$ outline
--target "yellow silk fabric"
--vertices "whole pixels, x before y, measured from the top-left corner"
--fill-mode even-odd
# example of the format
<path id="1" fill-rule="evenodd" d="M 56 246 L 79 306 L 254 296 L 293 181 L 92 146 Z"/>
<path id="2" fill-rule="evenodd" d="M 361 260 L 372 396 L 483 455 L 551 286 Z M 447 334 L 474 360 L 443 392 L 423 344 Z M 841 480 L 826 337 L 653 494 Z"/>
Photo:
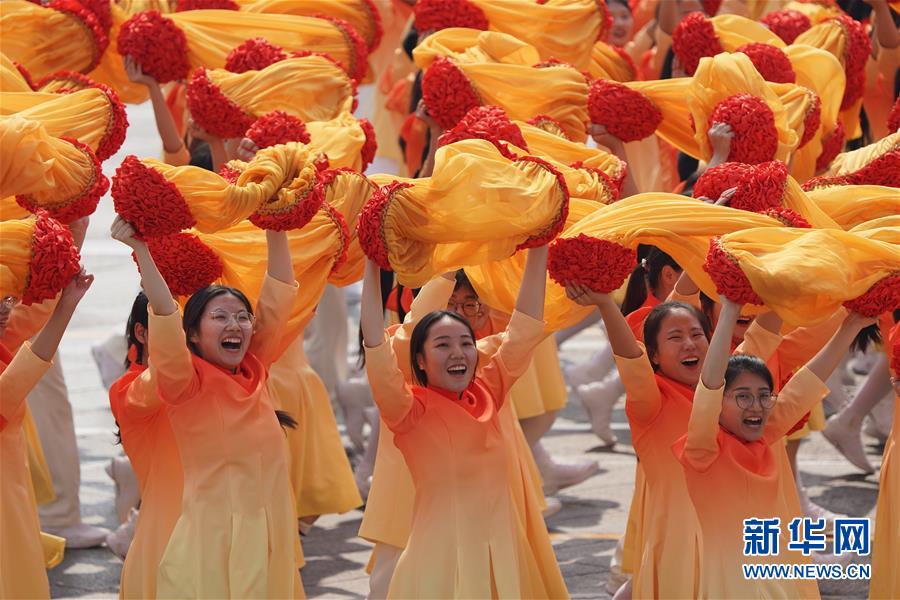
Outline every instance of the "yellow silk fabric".
<path id="1" fill-rule="evenodd" d="M 900 228 L 893 228 L 893 243 L 878 239 L 878 234 L 868 236 L 836 229 L 817 229 L 767 228 L 763 229 L 749 229 L 722 236 L 720 242 L 723 249 L 737 261 L 755 291 L 769 307 L 791 325 L 810 326 L 825 320 L 840 308 L 842 302 L 853 299 L 863 294 L 882 278 L 900 270 Z"/>
<path id="2" fill-rule="evenodd" d="M 0 91 L 5 92 L 31 92 L 33 91 L 27 81 L 17 68 L 11 59 L 4 54 L 0 52 Z"/>
<path id="3" fill-rule="evenodd" d="M 128 103 L 139 104 L 149 99 L 149 91 L 147 87 L 141 84 L 132 83 L 128 78 L 124 66 L 124 58 L 117 52 L 117 43 L 119 32 L 123 23 L 137 12 L 151 10 L 156 10 L 166 15 L 170 11 L 167 0 L 121 0 L 114 2 L 110 2 L 112 21 L 112 27 L 109 34 L 110 44 L 102 56 L 99 65 L 87 75 L 94 81 L 108 85 L 117 92 L 122 102 Z"/>
<path id="4" fill-rule="evenodd" d="M 627 167 L 626 163 L 614 155 L 598 148 L 593 148 L 581 143 L 574 142 L 522 121 L 515 121 L 521 132 L 528 147 L 528 153 L 537 156 L 551 158 L 565 165 L 582 162 L 584 166 L 600 170 L 614 180 L 620 178 Z"/>
<path id="5" fill-rule="evenodd" d="M 830 176 L 838 176 L 852 173 L 866 166 L 876 159 L 891 151 L 900 149 L 900 130 L 876 142 L 856 150 L 839 154 L 832 162 L 826 174 Z"/>
<path id="6" fill-rule="evenodd" d="M 596 41 L 592 48 L 591 55 L 591 61 L 588 71 L 591 76 L 595 79 L 608 79 L 620 82 L 626 82 L 634 80 L 636 76 L 629 61 L 621 56 L 612 45 L 602 41 Z"/>
<path id="7" fill-rule="evenodd" d="M 362 0 L 237 0 L 241 12 L 285 14 L 315 17 L 322 14 L 341 19 L 349 23 L 354 29 L 365 41 L 370 50 L 374 49 L 373 45 L 376 34 L 376 15 L 371 14 L 372 7 Z"/>
<path id="8" fill-rule="evenodd" d="M 813 228 L 840 228 L 839 224 L 804 192 L 796 180 L 788 175 L 784 190 L 782 200 L 783 206 L 798 213 L 806 219 Z"/>
<path id="9" fill-rule="evenodd" d="M 29 268 L 33 253 L 32 245 L 36 218 L 31 218 L 17 220 L 8 220 L 0 221 L 0 298 L 8 296 L 22 298 L 28 282 Z"/>
<path id="10" fill-rule="evenodd" d="M 90 66 L 97 49 L 92 33 L 79 19 L 73 16 L 23 0 L 4 0 L 0 9 L 0 51 L 24 66 L 34 78 L 38 79 L 54 71 L 67 70 L 82 72 Z"/>
<path id="11" fill-rule="evenodd" d="M 743 45 L 751 43 L 763 43 L 782 48 L 786 47 L 784 41 L 761 23 L 739 15 L 728 14 L 716 16 L 710 19 L 716 34 L 723 49 L 727 52 L 733 52 Z"/>
<path id="12" fill-rule="evenodd" d="M 413 57 L 416 65 L 424 71 L 438 57 L 452 58 L 456 63 L 481 63 L 486 62 L 532 66 L 542 61 L 540 54 L 534 46 L 511 35 L 494 31 L 484 31 L 467 28 L 448 28 L 433 33 L 423 40 L 413 51 Z"/>
<path id="13" fill-rule="evenodd" d="M 0 115 L 5 116 L 16 114 L 23 118 L 39 122 L 43 124 L 48 134 L 54 137 L 71 137 L 85 144 L 96 152 L 113 120 L 113 108 L 108 95 L 97 88 L 88 88 L 68 94 L 60 94 L 36 92 L 22 93 L 12 93 L 0 92 Z"/>
<path id="14" fill-rule="evenodd" d="M 211 69 L 206 72 L 208 79 L 229 99 L 237 105 L 247 114 L 258 117 L 275 110 L 281 110 L 304 121 L 323 121 L 335 118 L 344 112 L 352 112 L 353 98 L 353 84 L 347 75 L 333 62 L 321 56 L 310 56 L 289 59 L 277 62 L 261 70 L 237 74 L 221 69 Z"/>
<path id="15" fill-rule="evenodd" d="M 361 151 L 366 141 L 366 135 L 358 120 L 350 112 L 345 112 L 330 120 L 307 122 L 306 127 L 311 139 L 309 146 L 310 150 L 317 153 L 323 153 L 328 157 L 330 166 L 334 168 L 347 167 L 359 171 L 363 170 Z"/>
<path id="16" fill-rule="evenodd" d="M 784 6 L 784 10 L 794 10 L 802 13 L 807 16 L 814 25 L 829 18 L 839 16 L 843 12 L 836 6 L 827 6 L 826 3 L 810 2 L 806 2 L 793 0 Z"/>
<path id="17" fill-rule="evenodd" d="M 360 210 L 371 197 L 377 189 L 376 185 L 363 175 L 357 172 L 349 172 L 345 171 L 338 174 L 333 182 L 326 186 L 324 201 L 340 212 L 346 222 L 350 236 L 346 261 L 329 276 L 329 283 L 339 286 L 345 286 L 362 279 L 366 258 L 359 244 L 356 227 Z"/>
<path id="18" fill-rule="evenodd" d="M 661 111 L 662 119 L 655 133 L 677 148 L 694 157 L 700 156 L 700 150 L 690 127 L 690 117 L 691 113 L 686 99 L 692 84 L 691 78 L 677 78 L 666 80 L 627 82 L 626 86 L 645 95 Z"/>
<path id="19" fill-rule="evenodd" d="M 383 231 L 390 262 L 400 283 L 409 287 L 420 287 L 436 275 L 463 267 L 502 259 L 512 255 L 517 246 L 533 236 L 540 236 L 557 221 L 563 207 L 564 198 L 556 176 L 545 168 L 533 162 L 513 162 L 502 156 L 492 143 L 475 138 L 447 145 L 437 151 L 433 177 L 411 180 L 413 187 L 400 190 L 394 194 L 384 214 Z"/>
<path id="20" fill-rule="evenodd" d="M 871 185 L 851 185 L 819 188 L 806 192 L 809 199 L 831 218 L 843 229 L 847 230 L 876 219 L 900 214 L 900 191 L 891 187 Z"/>

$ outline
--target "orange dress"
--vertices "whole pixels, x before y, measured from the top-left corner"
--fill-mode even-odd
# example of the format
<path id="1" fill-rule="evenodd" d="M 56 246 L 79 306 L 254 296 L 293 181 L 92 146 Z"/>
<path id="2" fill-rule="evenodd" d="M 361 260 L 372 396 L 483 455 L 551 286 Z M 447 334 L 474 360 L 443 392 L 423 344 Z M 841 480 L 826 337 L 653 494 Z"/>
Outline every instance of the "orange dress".
<path id="1" fill-rule="evenodd" d="M 290 485 L 286 441 L 268 396 L 266 368 L 271 364 L 281 337 L 279 333 L 282 316 L 289 313 L 298 288 L 267 276 L 256 307 L 257 323 L 250 349 L 236 372 L 226 371 L 189 352 L 178 312 L 163 317 L 150 313 L 150 370 L 170 421 L 181 456 L 184 475 L 182 510 L 159 564 L 156 593 L 160 597 L 222 598 L 234 597 L 292 598 L 304 595 L 295 563 L 298 543 L 295 507 Z"/>
<path id="2" fill-rule="evenodd" d="M 741 564 L 788 563 L 809 563 L 801 554 L 787 551 L 787 524 L 791 519 L 787 506 L 779 502 L 782 477 L 775 454 L 770 447 L 781 439 L 806 411 L 829 392 L 827 386 L 805 367 L 799 371 L 783 389 L 771 414 L 762 439 L 748 444 L 719 426 L 723 389 L 709 390 L 702 383 L 698 384 L 687 434 L 674 443 L 671 449 L 683 466 L 688 488 L 701 528 L 700 598 L 811 598 L 809 588 L 791 580 L 749 580 L 744 578 Z M 774 556 L 744 556 L 743 519 L 780 517 L 781 529 L 778 554 Z"/>
<path id="3" fill-rule="evenodd" d="M 41 539 L 40 525 L 28 470 L 25 439 L 22 425 L 25 415 L 26 397 L 52 364 L 36 357 L 26 342 L 13 357 L 0 344 L 0 451 L 0 546 L 0 598 L 49 598 L 49 587 Z"/>
<path id="4" fill-rule="evenodd" d="M 544 336 L 543 323 L 516 312 L 498 350 L 460 398 L 432 388 L 407 385 L 389 340 L 374 348 L 367 348 L 367 371 L 375 400 L 410 470 L 415 490 L 412 532 L 391 581 L 389 597 L 483 598 L 487 597 L 516 598 L 532 596 L 527 574 L 536 567 L 522 562 L 532 560 L 524 534 L 516 523 L 516 512 L 506 480 L 507 459 L 497 413 L 512 383 L 526 368 L 534 348 Z"/>
<path id="5" fill-rule="evenodd" d="M 182 509 L 183 476 L 180 455 L 169 419 L 156 391 L 156 386 L 149 371 L 144 365 L 132 364 L 129 370 L 111 386 L 109 391 L 111 411 L 119 427 L 123 447 L 135 472 L 140 488 L 141 504 L 133 540 L 127 553 L 120 580 L 120 598 L 151 599 L 156 597 L 157 568 Z"/>

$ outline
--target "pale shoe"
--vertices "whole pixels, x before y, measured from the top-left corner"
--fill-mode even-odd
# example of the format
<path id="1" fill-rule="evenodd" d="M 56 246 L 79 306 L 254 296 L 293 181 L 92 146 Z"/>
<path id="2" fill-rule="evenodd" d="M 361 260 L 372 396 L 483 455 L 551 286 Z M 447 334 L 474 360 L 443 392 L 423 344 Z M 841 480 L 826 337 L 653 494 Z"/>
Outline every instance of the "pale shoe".
<path id="1" fill-rule="evenodd" d="M 545 520 L 560 512 L 562 505 L 561 501 L 556 498 L 552 497 L 546 497 L 545 500 L 546 504 L 546 508 L 542 512 L 543 517 Z"/>
<path id="2" fill-rule="evenodd" d="M 137 509 L 132 508 L 129 512 L 127 520 L 114 531 L 106 537 L 106 544 L 109 549 L 120 558 L 124 560 L 134 537 L 136 524 L 139 513 Z"/>
<path id="3" fill-rule="evenodd" d="M 798 493 L 802 511 L 804 516 L 813 520 L 825 519 L 826 525 L 826 531 L 829 535 L 833 532 L 834 520 L 840 518 L 847 518 L 847 515 L 835 513 L 819 505 L 811 500 L 808 495 L 805 488 L 799 486 Z"/>
<path id="4" fill-rule="evenodd" d="M 366 422 L 364 410 L 372 404 L 368 383 L 365 378 L 352 378 L 338 383 L 336 387 L 336 399 L 343 412 L 346 431 L 348 437 L 357 452 L 363 452 L 365 441 L 363 430 Z"/>
<path id="5" fill-rule="evenodd" d="M 542 479 L 545 496 L 552 495 L 561 490 L 581 483 L 599 472 L 599 464 L 595 461 L 586 461 L 574 464 L 563 464 L 555 462 L 546 451 L 540 442 L 532 445 L 532 451 Z"/>
<path id="6" fill-rule="evenodd" d="M 42 530 L 48 533 L 66 539 L 66 548 L 73 549 L 83 549 L 101 546 L 111 532 L 107 529 L 86 524 L 80 521 L 77 525 L 62 527 L 52 527 L 42 526 Z"/>
<path id="7" fill-rule="evenodd" d="M 140 499 L 139 483 L 127 457 L 120 455 L 111 459 L 105 468 L 105 471 L 115 484 L 116 497 L 115 501 L 117 516 L 121 524 L 126 523 L 129 517 L 129 511 L 137 506 Z"/>
<path id="8" fill-rule="evenodd" d="M 606 446 L 612 446 L 617 442 L 617 438 L 611 429 L 611 422 L 613 410 L 619 397 L 616 381 L 610 382 L 611 377 L 606 380 L 586 385 L 580 385 L 574 388 L 575 395 L 581 403 L 591 422 L 591 426 L 594 433 Z"/>
<path id="9" fill-rule="evenodd" d="M 874 468 L 867 458 L 862 444 L 860 427 L 849 423 L 846 417 L 842 418 L 842 414 L 840 413 L 829 418 L 822 433 L 825 438 L 853 465 L 865 473 L 874 473 Z"/>

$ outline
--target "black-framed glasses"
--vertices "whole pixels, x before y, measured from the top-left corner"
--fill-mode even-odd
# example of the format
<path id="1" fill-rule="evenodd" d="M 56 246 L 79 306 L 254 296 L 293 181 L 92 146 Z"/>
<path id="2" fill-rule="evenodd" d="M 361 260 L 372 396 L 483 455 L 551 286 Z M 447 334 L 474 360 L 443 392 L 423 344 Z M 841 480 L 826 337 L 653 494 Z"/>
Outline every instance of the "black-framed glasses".
<path id="1" fill-rule="evenodd" d="M 480 313 L 482 305 L 480 302 L 471 300 L 459 303 L 449 300 L 447 306 L 447 310 L 454 312 L 461 312 L 468 317 L 475 317 Z"/>
<path id="2" fill-rule="evenodd" d="M 757 400 L 763 409 L 773 409 L 777 399 L 777 394 L 763 393 L 758 396 L 748 392 L 739 392 L 732 395 L 739 408 L 744 409 L 750 409 Z"/>

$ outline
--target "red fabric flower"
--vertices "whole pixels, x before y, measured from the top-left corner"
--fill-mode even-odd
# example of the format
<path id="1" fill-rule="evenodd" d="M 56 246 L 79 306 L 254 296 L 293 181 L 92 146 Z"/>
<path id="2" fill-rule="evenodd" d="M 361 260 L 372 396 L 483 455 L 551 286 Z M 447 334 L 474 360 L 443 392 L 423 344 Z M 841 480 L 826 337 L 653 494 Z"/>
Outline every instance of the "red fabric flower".
<path id="1" fill-rule="evenodd" d="M 320 209 L 331 219 L 335 226 L 340 231 L 341 241 L 341 245 L 335 254 L 335 258 L 331 271 L 333 273 L 342 267 L 347 260 L 350 243 L 350 235 L 349 228 L 342 214 L 327 202 L 323 202 Z"/>
<path id="2" fill-rule="evenodd" d="M 377 145 L 376 134 L 373 126 L 368 119 L 360 118 L 358 122 L 365 135 L 365 141 L 360 153 L 362 164 L 360 171 L 364 171 L 371 164 L 375 157 L 377 150 Z"/>
<path id="3" fill-rule="evenodd" d="M 94 87 L 99 87 L 99 84 L 84 74 L 69 70 L 61 70 L 46 75 L 39 80 L 32 88 L 36 91 L 51 93 L 68 93 Z"/>
<path id="4" fill-rule="evenodd" d="M 581 233 L 577 237 L 557 239 L 550 245 L 548 261 L 548 273 L 551 279 L 564 286 L 568 283 L 575 283 L 585 286 L 598 293 L 610 293 L 620 288 L 632 271 L 636 263 L 636 252 L 631 249 L 614 242 L 590 237 Z"/>
<path id="5" fill-rule="evenodd" d="M 33 90 L 37 91 L 37 87 L 34 82 L 30 74 L 26 68 L 22 65 L 16 61 L 12 61 L 14 65 L 29 87 Z"/>
<path id="6" fill-rule="evenodd" d="M 900 308 L 900 272 L 896 272 L 883 278 L 871 287 L 867 292 L 853 300 L 842 303 L 847 309 L 858 313 L 866 317 L 877 317 L 883 314 Z"/>
<path id="7" fill-rule="evenodd" d="M 617 82 L 606 80 L 597 80 L 591 85 L 588 100 L 588 112 L 592 123 L 603 125 L 608 132 L 624 142 L 630 142 L 646 138 L 654 132 L 662 120 L 662 113 L 651 100 L 641 93 Z"/>
<path id="8" fill-rule="evenodd" d="M 737 188 L 729 203 L 732 208 L 761 213 L 769 209 L 781 209 L 788 173 L 786 165 L 779 161 L 770 161 L 753 167 L 744 174 L 737 183 Z"/>
<path id="9" fill-rule="evenodd" d="M 293 142 L 309 143 L 310 136 L 303 121 L 283 111 L 273 111 L 258 118 L 246 132 L 245 137 L 249 138 L 260 148 Z"/>
<path id="10" fill-rule="evenodd" d="M 719 245 L 719 237 L 711 238 L 709 249 L 706 260 L 703 266 L 704 271 L 710 276 L 715 285 L 717 293 L 736 303 L 762 305 L 763 301 L 753 290 L 749 282 L 736 261 Z"/>
<path id="11" fill-rule="evenodd" d="M 549 116 L 550 115 L 541 114 L 533 117 L 527 120 L 528 123 L 542 130 L 567 140 L 571 140 L 560 122 Z"/>
<path id="12" fill-rule="evenodd" d="M 707 16 L 711 17 L 715 16 L 718 12 L 722 4 L 722 0 L 702 0 L 703 11 Z"/>
<path id="13" fill-rule="evenodd" d="M 80 254 L 74 243 L 73 236 L 69 229 L 42 211 L 38 211 L 32 241 L 32 258 L 29 264 L 29 270 L 21 302 L 27 306 L 53 298 L 70 283 L 72 279 L 80 270 Z"/>
<path id="14" fill-rule="evenodd" d="M 812 228 L 812 225 L 801 215 L 794 210 L 782 207 L 768 208 L 761 213 L 782 222 L 786 227 L 799 228 Z"/>
<path id="15" fill-rule="evenodd" d="M 838 121 L 834 130 L 824 137 L 822 141 L 822 150 L 816 161 L 816 172 L 820 172 L 828 168 L 828 167 L 837 155 L 842 152 L 844 144 L 844 131 L 842 122 Z"/>
<path id="16" fill-rule="evenodd" d="M 223 275 L 224 267 L 221 258 L 195 235 L 183 232 L 147 240 L 148 249 L 155 263 L 173 296 L 189 296 L 198 291 L 211 285 Z M 139 267 L 136 256 L 132 252 L 132 258 Z"/>
<path id="17" fill-rule="evenodd" d="M 560 171 L 554 167 L 548 162 L 540 158 L 533 156 L 523 156 L 516 159 L 514 164 L 524 162 L 534 163 L 551 172 L 557 178 L 557 184 L 562 195 L 562 201 L 560 209 L 555 218 L 545 230 L 535 235 L 533 235 L 517 246 L 517 250 L 540 247 L 548 243 L 556 237 L 563 230 L 568 215 L 570 194 L 565 179 Z"/>
<path id="18" fill-rule="evenodd" d="M 862 24 L 854 19 L 846 15 L 841 15 L 832 19 L 840 24 L 846 38 L 844 56 L 842 61 L 847 78 L 844 94 L 841 105 L 841 110 L 849 108 L 863 95 L 865 86 L 865 67 L 871 52 L 871 43 Z"/>
<path id="19" fill-rule="evenodd" d="M 425 72 L 422 79 L 422 94 L 429 113 L 443 129 L 447 130 L 453 127 L 472 109 L 482 104 L 481 100 L 473 86 L 462 71 L 448 57 L 438 57 Z"/>
<path id="20" fill-rule="evenodd" d="M 878 185 L 892 187 L 900 187 L 900 147 L 895 147 L 894 149 L 875 159 L 852 174 L 854 184 L 859 185 Z"/>
<path id="21" fill-rule="evenodd" d="M 772 12 L 764 16 L 760 21 L 787 44 L 792 44 L 799 35 L 811 28 L 812 24 L 809 18 L 804 14 L 795 10 L 781 10 Z"/>
<path id="22" fill-rule="evenodd" d="M 182 230 L 192 227 L 196 222 L 184 198 L 176 186 L 155 170 L 141 163 L 135 155 L 128 155 L 117 170 L 112 182 L 112 195 L 116 213 L 134 226 L 139 234 L 146 238 L 175 234 Z"/>
<path id="23" fill-rule="evenodd" d="M 888 129 L 891 134 L 899 130 L 900 130 L 900 96 L 898 96 L 892 109 L 888 117 L 887 124 Z"/>
<path id="24" fill-rule="evenodd" d="M 235 184 L 243 171 L 239 169 L 231 162 L 227 162 L 222 165 L 218 174 L 230 184 Z"/>
<path id="25" fill-rule="evenodd" d="M 812 178 L 802 184 L 802 189 L 807 192 L 817 189 L 821 189 L 829 187 L 838 186 L 853 185 L 854 183 L 848 176 L 830 177 L 821 176 Z"/>
<path id="26" fill-rule="evenodd" d="M 188 49 L 185 35 L 172 20 L 163 16 L 157 11 L 148 11 L 136 14 L 126 21 L 120 29 L 117 44 L 118 53 L 123 56 L 132 56 L 141 67 L 143 71 L 161 83 L 185 79 L 189 74 L 190 66 L 187 56 Z"/>
<path id="27" fill-rule="evenodd" d="M 724 51 L 711 22 L 702 12 L 693 12 L 684 17 L 678 24 L 672 34 L 672 44 L 673 50 L 689 76 L 694 74 L 701 58 L 714 56 Z"/>
<path id="28" fill-rule="evenodd" d="M 229 10 L 238 11 L 240 7 L 237 3 L 232 0 L 177 0 L 175 12 L 182 12 L 186 11 L 208 9 Z"/>
<path id="29" fill-rule="evenodd" d="M 284 231 L 302 228 L 311 220 L 322 205 L 324 196 L 321 184 L 317 177 L 306 189 L 282 189 L 271 199 L 261 204 L 249 218 L 252 223 L 262 229 L 277 231 Z"/>
<path id="30" fill-rule="evenodd" d="M 195 70 L 188 84 L 186 92 L 187 102 L 192 117 L 204 130 L 213 135 L 224 139 L 241 137 L 250 128 L 254 121 L 254 117 L 246 113 L 235 103 L 221 92 L 219 88 L 209 80 L 206 70 L 202 67 Z"/>
<path id="31" fill-rule="evenodd" d="M 761 43 L 749 43 L 738 48 L 736 52 L 741 52 L 748 56 L 756 69 L 766 81 L 778 83 L 796 83 L 796 74 L 788 57 L 783 50 L 769 44 Z"/>
<path id="32" fill-rule="evenodd" d="M 92 13 L 104 31 L 107 35 L 112 27 L 111 0 L 77 0 L 81 5 Z"/>
<path id="33" fill-rule="evenodd" d="M 775 124 L 773 111 L 762 99 L 746 93 L 739 93 L 719 102 L 714 109 L 709 119 L 710 124 L 720 122 L 729 124 L 734 134 L 731 144 L 728 161 L 756 164 L 773 160 L 778 146 L 778 134 Z"/>
<path id="34" fill-rule="evenodd" d="M 347 67 L 346 71 L 353 80 L 361 81 L 365 78 L 368 67 L 368 49 L 366 43 L 350 23 L 338 18 L 327 15 L 320 15 L 319 18 L 329 21 L 339 29 L 344 37 L 345 41 L 350 49 L 350 63 Z"/>
<path id="35" fill-rule="evenodd" d="M 91 159 L 92 169 L 87 185 L 74 197 L 59 199 L 50 206 L 40 206 L 30 197 L 26 195 L 17 195 L 16 200 L 19 205 L 32 212 L 37 213 L 43 210 L 48 212 L 50 216 L 64 223 L 69 223 L 82 217 L 90 215 L 95 211 L 100 199 L 109 188 L 109 181 L 102 171 L 100 162 L 94 152 L 88 146 L 73 138 L 65 137 L 61 138 L 74 146 Z"/>
<path id="36" fill-rule="evenodd" d="M 489 26 L 489 21 L 481 9 L 467 0 L 418 0 L 413 7 L 416 30 L 421 33 L 440 30 L 452 27 L 461 27 L 482 30 L 487 30 Z"/>
<path id="37" fill-rule="evenodd" d="M 753 170 L 753 166 L 744 163 L 726 162 L 708 169 L 698 177 L 694 185 L 693 192 L 693 198 L 706 197 L 716 202 L 724 191 L 737 186 Z"/>
<path id="38" fill-rule="evenodd" d="M 818 131 L 821 123 L 821 101 L 818 95 L 811 90 L 806 89 L 806 93 L 810 98 L 810 103 L 807 109 L 804 120 L 804 130 L 797 148 L 801 148 L 807 144 L 815 135 Z"/>
<path id="39" fill-rule="evenodd" d="M 467 112 L 465 116 L 451 129 L 444 132 L 438 140 L 439 146 L 442 146 L 466 139 L 482 139 L 493 142 L 502 153 L 506 146 L 501 142 L 508 142 L 527 151 L 527 145 L 518 126 L 513 123 L 501 107 L 489 105 L 476 107 Z"/>
<path id="40" fill-rule="evenodd" d="M 396 181 L 381 187 L 373 194 L 361 210 L 357 224 L 357 237 L 361 247 L 366 256 L 384 270 L 391 271 L 388 248 L 383 233 L 383 219 L 392 198 L 395 193 L 405 188 L 413 187 L 412 184 Z"/>
<path id="41" fill-rule="evenodd" d="M 129 124 L 125 107 L 114 90 L 103 84 L 96 84 L 97 88 L 104 92 L 111 106 L 111 116 L 104 135 L 99 144 L 96 153 L 99 160 L 103 161 L 115 154 L 125 141 L 126 133 Z"/>
<path id="42" fill-rule="evenodd" d="M 92 38 L 93 42 L 91 62 L 81 71 L 86 73 L 92 71 L 98 64 L 109 43 L 107 32 L 101 25 L 99 20 L 92 11 L 86 8 L 76 0 L 53 0 L 47 7 L 75 18 Z"/>
<path id="43" fill-rule="evenodd" d="M 251 70 L 261 70 L 270 65 L 288 58 L 287 53 L 281 48 L 272 44 L 262 37 L 249 39 L 230 51 L 226 58 L 225 70 L 235 73 L 241 73 Z"/>

